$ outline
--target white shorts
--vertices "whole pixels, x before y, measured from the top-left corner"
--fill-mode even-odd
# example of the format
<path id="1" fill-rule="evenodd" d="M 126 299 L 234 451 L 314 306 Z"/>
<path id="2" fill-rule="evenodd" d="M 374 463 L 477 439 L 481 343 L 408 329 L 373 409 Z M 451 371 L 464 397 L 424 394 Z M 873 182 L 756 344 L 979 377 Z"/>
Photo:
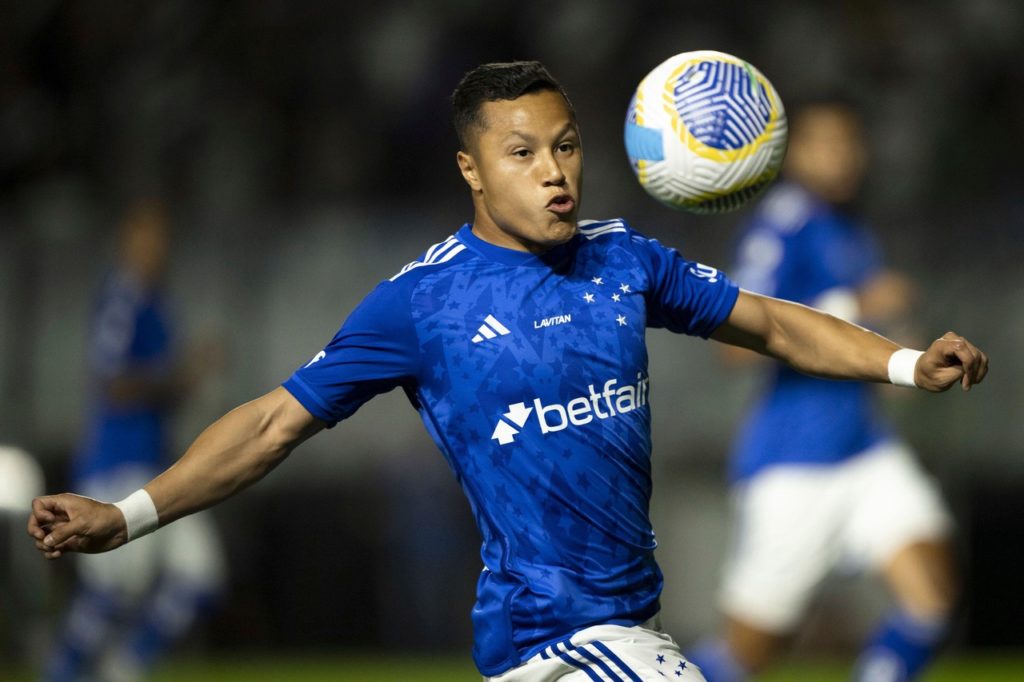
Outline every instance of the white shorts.
<path id="1" fill-rule="evenodd" d="M 130 599 L 138 598 L 149 589 L 160 575 L 171 575 L 192 585 L 197 589 L 216 591 L 224 580 L 225 562 L 221 545 L 212 521 L 205 512 L 182 518 L 156 532 L 133 541 L 113 551 L 100 554 L 76 554 L 78 574 L 84 583 L 97 590 L 116 591 Z M 149 482 L 151 472 L 137 469 L 123 471 L 112 477 L 96 477 L 86 482 L 81 488 L 82 494 L 104 501 L 117 501 Z"/>
<path id="2" fill-rule="evenodd" d="M 632 627 L 613 625 L 595 626 L 579 631 L 566 641 L 550 646 L 524 663 L 495 677 L 484 678 L 490 682 L 630 682 L 663 682 L 668 679 L 686 682 L 700 682 L 705 680 L 699 669 L 683 657 L 678 646 L 671 637 L 661 630 L 660 620 L 657 616 L 642 624 Z"/>
<path id="3" fill-rule="evenodd" d="M 719 600 L 724 613 L 771 632 L 786 632 L 795 626 L 820 583 L 836 567 L 877 571 L 901 549 L 917 542 L 948 537 L 953 524 L 934 482 L 918 465 L 909 449 L 898 442 L 884 442 L 838 465 L 771 467 L 738 488 L 734 498 L 737 514 L 736 538 L 726 565 L 725 578 Z"/>

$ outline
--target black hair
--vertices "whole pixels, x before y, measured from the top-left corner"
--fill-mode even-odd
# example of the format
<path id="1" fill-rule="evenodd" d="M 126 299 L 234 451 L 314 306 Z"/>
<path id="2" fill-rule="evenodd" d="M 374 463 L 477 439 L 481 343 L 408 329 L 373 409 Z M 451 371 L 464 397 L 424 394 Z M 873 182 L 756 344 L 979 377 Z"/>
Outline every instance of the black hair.
<path id="1" fill-rule="evenodd" d="M 563 87 L 539 61 L 515 61 L 483 64 L 466 73 L 452 94 L 453 122 L 462 150 L 469 149 L 469 133 L 472 128 L 479 128 L 485 125 L 481 112 L 482 105 L 488 101 L 513 100 L 527 94 L 545 90 L 557 91 L 565 100 L 571 114 L 575 119 L 575 112 Z"/>

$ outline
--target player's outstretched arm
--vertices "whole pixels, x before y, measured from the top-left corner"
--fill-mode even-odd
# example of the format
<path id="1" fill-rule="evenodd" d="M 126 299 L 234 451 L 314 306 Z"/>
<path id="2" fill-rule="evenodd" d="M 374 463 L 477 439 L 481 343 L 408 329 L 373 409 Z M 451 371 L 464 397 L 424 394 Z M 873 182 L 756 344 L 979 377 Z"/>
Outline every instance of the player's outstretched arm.
<path id="1" fill-rule="evenodd" d="M 935 341 L 921 355 L 908 351 L 894 357 L 900 346 L 876 333 L 805 306 L 748 292 L 742 290 L 730 316 L 711 337 L 716 340 L 750 349 L 783 361 L 800 371 L 825 378 L 886 382 L 894 379 L 894 372 L 907 374 L 907 382 L 933 392 L 945 391 L 958 381 L 964 390 L 983 380 L 988 366 L 987 356 L 964 338 L 950 331 Z M 913 364 L 903 367 L 898 366 L 907 360 Z"/>
<path id="2" fill-rule="evenodd" d="M 234 409 L 206 429 L 195 441 L 181 459 L 145 486 L 145 494 L 140 496 L 155 514 L 153 521 L 165 525 L 183 516 L 213 505 L 243 489 L 261 478 L 278 464 L 299 444 L 323 428 L 324 424 L 315 418 L 283 388 L 279 387 L 268 394 Z M 119 547 L 129 540 L 129 523 L 132 513 L 120 505 L 133 497 L 115 505 L 68 493 L 35 498 L 27 532 L 34 538 L 37 547 L 48 558 L 56 558 L 67 552 L 99 553 Z"/>

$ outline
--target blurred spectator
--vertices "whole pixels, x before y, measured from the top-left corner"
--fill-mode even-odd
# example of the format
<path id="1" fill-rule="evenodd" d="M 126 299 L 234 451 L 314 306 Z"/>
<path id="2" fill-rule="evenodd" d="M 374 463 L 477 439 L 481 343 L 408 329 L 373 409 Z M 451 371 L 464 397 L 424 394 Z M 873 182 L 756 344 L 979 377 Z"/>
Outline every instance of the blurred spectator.
<path id="1" fill-rule="evenodd" d="M 168 263 L 170 232 L 168 210 L 157 200 L 143 200 L 129 207 L 120 226 L 117 263 L 100 290 L 91 330 L 89 360 L 92 376 L 88 424 L 72 468 L 72 483 L 79 493 L 102 500 L 120 499 L 166 467 L 168 422 L 174 409 L 218 363 L 216 348 L 204 347 L 177 361 L 173 353 L 173 333 L 160 286 Z M 219 542 L 209 519 L 201 514 L 174 526 L 169 533 L 132 544 L 126 553 L 78 557 L 79 584 L 59 640 L 47 663 L 46 680 L 67 681 L 93 677 L 111 681 L 140 679 L 166 648 L 187 632 L 197 617 L 204 613 L 222 589 L 223 561 Z"/>

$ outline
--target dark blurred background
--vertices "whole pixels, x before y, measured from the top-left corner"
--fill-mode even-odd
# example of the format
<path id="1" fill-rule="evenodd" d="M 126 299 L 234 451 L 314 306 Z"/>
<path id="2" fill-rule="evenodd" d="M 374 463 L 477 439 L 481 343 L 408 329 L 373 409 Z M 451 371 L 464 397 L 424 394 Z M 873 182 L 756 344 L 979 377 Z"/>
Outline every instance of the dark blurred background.
<path id="1" fill-rule="evenodd" d="M 1017 0 L 808 1 L 482 2 L 458 0 L 358 3 L 182 0 L 118 1 L 1 0 L 0 5 L 0 441 L 26 448 L 43 465 L 49 491 L 63 490 L 68 461 L 83 423 L 86 335 L 91 297 L 110 259 L 118 213 L 133 198 L 156 194 L 168 201 L 176 231 L 170 283 L 176 314 L 189 338 L 219 338 L 229 362 L 181 412 L 175 433 L 179 451 L 221 413 L 276 386 L 323 346 L 364 293 L 471 217 L 471 204 L 456 168 L 447 97 L 464 72 L 481 62 L 538 57 L 564 83 L 578 111 L 586 150 L 585 218 L 624 217 L 694 259 L 728 268 L 733 231 L 745 212 L 709 218 L 673 213 L 645 195 L 632 176 L 621 143 L 622 120 L 634 87 L 653 66 L 677 52 L 712 48 L 738 55 L 764 71 L 785 100 L 841 90 L 863 102 L 874 161 L 861 209 L 879 230 L 890 262 L 915 276 L 924 289 L 914 326 L 927 340 L 953 327 L 989 351 L 993 372 L 976 392 L 935 397 L 887 388 L 889 413 L 940 480 L 958 518 L 968 592 L 957 647 L 1024 646 L 1021 593 L 1024 477 L 1024 359 L 1024 246 L 1024 6 Z M 467 650 L 478 541 L 466 504 L 404 397 L 391 393 L 301 448 L 266 481 L 215 510 L 230 559 L 231 591 L 217 616 L 194 637 L 212 649 L 378 646 L 401 625 L 408 647 Z M 683 642 L 715 626 L 713 590 L 728 530 L 723 454 L 754 378 L 723 369 L 706 343 L 651 332 L 656 482 L 654 512 L 667 582 L 665 624 Z M 824 598 L 805 638 L 842 647 L 874 613 L 873 585 L 850 583 Z M 47 565 L 42 623 L 59 610 L 70 571 L 61 564 Z M 840 612 L 843 627 L 819 627 Z"/>

